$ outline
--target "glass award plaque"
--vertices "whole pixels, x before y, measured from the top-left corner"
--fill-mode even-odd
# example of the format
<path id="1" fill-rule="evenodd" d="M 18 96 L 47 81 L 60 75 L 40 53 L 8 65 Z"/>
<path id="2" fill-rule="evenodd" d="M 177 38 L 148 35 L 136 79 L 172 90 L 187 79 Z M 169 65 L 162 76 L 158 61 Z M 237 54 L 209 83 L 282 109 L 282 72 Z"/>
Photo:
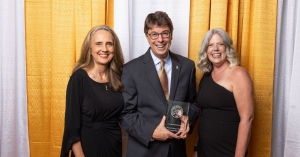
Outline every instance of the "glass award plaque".
<path id="1" fill-rule="evenodd" d="M 181 119 L 179 119 L 183 116 L 188 116 L 189 109 L 190 103 L 186 102 L 175 101 L 169 100 L 167 103 L 167 109 L 166 116 L 165 127 L 170 131 L 174 133 L 177 133 L 180 128 L 181 123 Z"/>

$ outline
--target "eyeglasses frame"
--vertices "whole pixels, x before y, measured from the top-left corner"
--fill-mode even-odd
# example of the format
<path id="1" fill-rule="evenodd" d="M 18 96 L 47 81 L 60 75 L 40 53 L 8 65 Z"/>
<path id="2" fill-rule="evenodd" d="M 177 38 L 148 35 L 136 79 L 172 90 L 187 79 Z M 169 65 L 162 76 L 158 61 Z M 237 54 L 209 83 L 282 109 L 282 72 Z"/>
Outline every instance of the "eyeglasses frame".
<path id="1" fill-rule="evenodd" d="M 172 33 L 170 31 L 166 30 L 160 33 L 156 33 L 154 34 L 157 34 L 157 36 L 158 37 L 154 38 L 152 36 L 154 33 L 154 32 L 150 34 L 146 34 L 151 38 L 149 39 L 156 40 L 159 36 L 160 34 L 162 38 L 169 38 Z M 168 33 L 168 36 L 166 37 L 163 36 L 164 33 Z"/>

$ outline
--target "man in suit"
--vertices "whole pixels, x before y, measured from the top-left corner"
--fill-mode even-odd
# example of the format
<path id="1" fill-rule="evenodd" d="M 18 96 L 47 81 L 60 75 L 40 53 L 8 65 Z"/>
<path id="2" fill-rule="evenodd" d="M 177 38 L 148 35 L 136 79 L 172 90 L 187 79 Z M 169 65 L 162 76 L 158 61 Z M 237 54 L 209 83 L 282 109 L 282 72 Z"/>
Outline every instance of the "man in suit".
<path id="1" fill-rule="evenodd" d="M 121 126 L 129 133 L 127 151 L 127 157 L 186 157 L 185 140 L 188 133 L 192 128 L 198 115 L 199 109 L 196 105 L 195 70 L 194 62 L 186 58 L 171 52 L 169 49 L 171 44 L 173 28 L 172 21 L 165 12 L 157 11 L 158 12 L 148 14 L 145 21 L 144 32 L 150 47 L 145 54 L 131 61 L 124 65 L 121 80 L 124 85 L 123 98 L 124 96 L 124 109 L 119 118 Z M 167 100 L 181 101 L 190 103 L 189 119 L 182 119 L 180 130 L 176 133 L 172 133 L 164 126 L 167 107 Z M 164 69 L 166 73 L 167 85 L 162 85 L 158 74 L 162 65 L 164 65 Z"/>

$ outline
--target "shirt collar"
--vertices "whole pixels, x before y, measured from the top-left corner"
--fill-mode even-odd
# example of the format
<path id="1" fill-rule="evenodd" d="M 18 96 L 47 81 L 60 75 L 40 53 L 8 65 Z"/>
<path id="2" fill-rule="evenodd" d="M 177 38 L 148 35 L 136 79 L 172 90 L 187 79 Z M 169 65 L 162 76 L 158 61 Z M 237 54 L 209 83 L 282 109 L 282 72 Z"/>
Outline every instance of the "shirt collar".
<path id="1" fill-rule="evenodd" d="M 155 65 L 159 64 L 160 63 L 160 59 L 154 55 L 151 49 L 150 48 L 150 53 Z M 165 64 L 170 65 L 171 65 L 171 58 L 169 54 L 169 52 L 167 56 L 164 60 L 165 62 Z"/>

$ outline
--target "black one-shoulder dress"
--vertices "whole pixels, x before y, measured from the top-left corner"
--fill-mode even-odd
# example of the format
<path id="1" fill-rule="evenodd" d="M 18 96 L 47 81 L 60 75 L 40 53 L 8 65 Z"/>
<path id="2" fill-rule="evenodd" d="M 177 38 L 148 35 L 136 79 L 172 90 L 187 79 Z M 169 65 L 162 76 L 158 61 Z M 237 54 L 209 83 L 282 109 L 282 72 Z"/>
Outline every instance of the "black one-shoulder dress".
<path id="1" fill-rule="evenodd" d="M 240 120 L 235 100 L 232 92 L 226 89 L 213 81 L 210 73 L 206 73 L 201 80 L 198 90 L 197 97 L 197 103 L 201 108 L 201 114 L 199 123 L 198 134 L 199 138 L 198 143 L 198 157 L 233 157 L 235 153 L 236 144 L 237 140 L 238 128 Z"/>

